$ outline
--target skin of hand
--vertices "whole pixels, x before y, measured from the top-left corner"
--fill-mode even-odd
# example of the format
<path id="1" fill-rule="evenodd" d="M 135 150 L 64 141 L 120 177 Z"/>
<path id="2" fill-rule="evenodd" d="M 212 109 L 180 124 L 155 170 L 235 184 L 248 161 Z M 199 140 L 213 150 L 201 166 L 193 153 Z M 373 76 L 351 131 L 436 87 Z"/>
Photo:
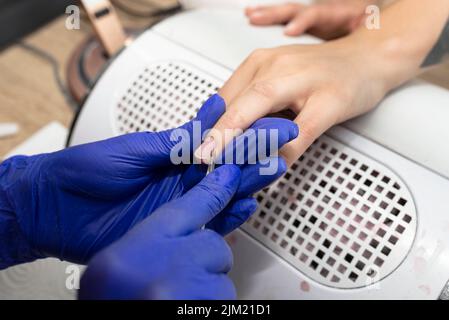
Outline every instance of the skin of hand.
<path id="1" fill-rule="evenodd" d="M 250 7 L 246 8 L 245 13 L 251 24 L 261 26 L 281 24 L 285 24 L 285 34 L 289 36 L 298 36 L 306 32 L 323 39 L 329 40 L 344 36 L 350 33 L 360 26 L 363 20 L 367 6 L 380 3 L 380 1 L 372 0 L 330 0 L 308 5 L 292 2 L 278 5 Z"/>
<path id="2" fill-rule="evenodd" d="M 143 132 L 126 135 L 66 149 L 58 152 L 30 157 L 20 156 L 11 158 L 0 165 L 0 222 L 6 221 L 5 226 L 0 223 L 0 239 L 8 248 L 0 248 L 0 268 L 47 257 L 55 257 L 72 262 L 85 263 L 96 253 L 119 238 L 135 225 L 150 215 L 162 205 L 180 197 L 204 177 L 206 167 L 193 164 L 173 164 L 170 156 L 174 146 L 180 144 L 176 132 L 185 137 L 183 144 L 192 144 L 189 150 L 195 148 L 194 125 L 191 120 L 180 128 L 159 132 Z M 270 157 L 277 165 L 272 175 L 260 175 L 258 170 L 266 165 L 258 160 L 253 164 L 241 163 L 243 178 L 233 201 L 225 211 L 228 215 L 219 215 L 212 226 L 215 231 L 224 235 L 239 226 L 255 211 L 257 204 L 252 194 L 272 183 L 286 171 L 286 163 L 279 157 Z M 279 147 L 297 137 L 298 131 L 297 125 L 287 119 L 270 119 L 257 120 L 252 127 L 256 133 L 265 130 L 268 135 L 261 136 L 257 135 L 257 139 L 268 139 L 271 128 L 278 133 L 276 137 Z M 196 118 L 196 124 L 201 123 L 201 134 L 213 125 L 225 111 L 224 99 L 215 94 L 201 109 Z"/>
<path id="3" fill-rule="evenodd" d="M 241 178 L 240 169 L 234 165 L 224 165 L 213 172 L 180 198 L 164 205 L 126 234 L 119 240 L 95 256 L 90 263 L 81 281 L 79 299 L 181 299 L 185 300 L 200 299 L 235 299 L 236 295 L 234 285 L 227 275 L 232 266 L 233 259 L 231 250 L 220 235 L 208 229 L 201 230 L 203 226 L 209 222 L 228 205 L 237 191 Z"/>
<path id="4" fill-rule="evenodd" d="M 229 139 L 223 132 L 230 129 L 244 129 L 256 119 L 275 113 L 288 111 L 300 128 L 300 136 L 281 150 L 289 165 L 296 161 L 314 140 L 332 126 L 369 111 L 390 91 L 412 78 L 422 71 L 420 67 L 426 56 L 437 41 L 449 16 L 449 0 L 434 0 L 431 5 L 419 0 L 402 0 L 394 3 L 381 13 L 381 29 L 371 30 L 361 27 L 349 36 L 317 45 L 293 45 L 270 49 L 257 50 L 245 60 L 226 83 L 220 92 L 227 102 L 227 110 L 214 127 L 210 134 L 220 147 L 224 146 Z"/>

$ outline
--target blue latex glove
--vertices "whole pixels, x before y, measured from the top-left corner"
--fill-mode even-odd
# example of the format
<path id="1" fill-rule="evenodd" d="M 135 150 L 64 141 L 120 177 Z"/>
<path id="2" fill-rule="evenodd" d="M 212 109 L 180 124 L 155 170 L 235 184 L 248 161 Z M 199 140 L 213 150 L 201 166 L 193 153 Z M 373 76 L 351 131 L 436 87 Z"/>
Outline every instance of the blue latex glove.
<path id="1" fill-rule="evenodd" d="M 221 236 L 215 232 L 207 229 L 201 231 L 201 227 L 210 221 L 228 205 L 238 189 L 241 176 L 240 169 L 234 165 L 224 165 L 212 173 L 183 196 L 162 206 L 119 240 L 93 258 L 82 278 L 79 298 L 85 299 L 235 299 L 235 288 L 226 274 L 231 268 L 233 260 L 231 250 Z"/>
<path id="2" fill-rule="evenodd" d="M 136 133 L 67 149 L 59 152 L 30 157 L 20 156 L 9 159 L 0 165 L 0 244 L 0 268 L 49 256 L 84 264 L 96 253 L 116 240 L 162 205 L 181 196 L 204 177 L 205 167 L 197 165 L 173 165 L 170 159 L 170 151 L 177 142 L 170 139 L 172 129 L 158 133 Z M 235 199 L 225 210 L 229 215 L 219 217 L 221 223 L 212 223 L 211 227 L 224 234 L 239 226 L 255 209 L 255 200 L 248 198 L 256 191 L 271 183 L 286 171 L 286 164 L 281 158 L 274 158 L 278 163 L 278 171 L 272 176 L 261 176 L 254 173 L 264 164 L 242 166 L 242 182 L 237 191 Z M 252 127 L 256 129 L 279 129 L 279 147 L 298 136 L 298 127 L 291 121 L 271 118 L 258 120 Z M 225 103 L 219 96 L 215 94 L 201 109 L 196 119 L 201 122 L 203 131 L 210 128 L 225 111 Z M 188 133 L 193 132 L 193 124 L 190 122 L 181 127 Z M 193 151 L 201 141 L 190 141 Z"/>

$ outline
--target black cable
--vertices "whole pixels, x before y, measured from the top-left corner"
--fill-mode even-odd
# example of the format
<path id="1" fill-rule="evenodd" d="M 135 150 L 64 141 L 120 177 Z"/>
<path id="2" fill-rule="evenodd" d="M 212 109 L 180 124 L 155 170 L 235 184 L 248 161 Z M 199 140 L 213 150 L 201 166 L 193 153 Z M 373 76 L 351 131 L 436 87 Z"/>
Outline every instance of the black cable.
<path id="1" fill-rule="evenodd" d="M 55 81 L 61 93 L 64 97 L 68 105 L 76 112 L 79 107 L 68 90 L 64 82 L 61 77 L 60 72 L 60 67 L 59 63 L 54 56 L 47 52 L 39 48 L 27 43 L 20 41 L 17 45 L 31 53 L 46 61 L 52 68 L 53 73 Z"/>
<path id="2" fill-rule="evenodd" d="M 96 76 L 93 77 L 93 78 L 88 75 L 85 65 L 86 65 L 86 60 L 88 59 L 88 55 L 92 53 L 93 50 L 97 47 L 98 43 L 96 39 L 91 39 L 85 46 L 80 55 L 78 60 L 77 67 L 79 78 L 84 85 L 89 91 L 93 88 L 95 81 Z"/>
<path id="3" fill-rule="evenodd" d="M 162 17 L 175 14 L 179 12 L 182 8 L 179 3 L 171 7 L 165 8 L 158 8 L 155 5 L 147 4 L 157 8 L 148 11 L 141 11 L 131 7 L 124 4 L 118 0 L 111 0 L 111 3 L 118 9 L 129 15 L 142 18 L 153 18 Z M 145 3 L 139 1 L 141 5 Z"/>

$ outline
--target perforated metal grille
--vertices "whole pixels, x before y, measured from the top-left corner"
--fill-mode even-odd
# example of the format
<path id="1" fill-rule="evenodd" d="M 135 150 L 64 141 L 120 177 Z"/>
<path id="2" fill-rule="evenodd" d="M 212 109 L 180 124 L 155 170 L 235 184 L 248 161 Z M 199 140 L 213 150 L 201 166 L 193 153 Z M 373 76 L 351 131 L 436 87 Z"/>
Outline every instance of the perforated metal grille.
<path id="1" fill-rule="evenodd" d="M 389 274 L 404 260 L 414 240 L 417 220 L 413 200 L 407 188 L 397 176 L 383 165 L 326 136 L 321 136 L 293 166 L 285 176 L 267 190 L 260 192 L 257 196 L 261 208 L 242 228 L 297 269 L 313 279 L 325 285 L 341 288 L 355 288 L 375 283 Z M 115 109 L 116 130 L 120 133 L 140 131 L 159 131 L 178 126 L 192 118 L 205 100 L 221 85 L 220 81 L 193 67 L 181 62 L 168 62 L 150 65 L 139 74 L 126 90 Z"/>
<path id="2" fill-rule="evenodd" d="M 353 288 L 369 285 L 378 281 L 392 272 L 403 260 L 412 244 L 416 231 L 416 212 L 412 198 L 407 188 L 394 173 L 378 163 L 326 136 L 322 136 L 319 140 L 315 142 L 281 180 L 257 196 L 260 206 L 259 210 L 244 227 L 246 231 L 312 278 L 326 285 L 343 288 Z"/>
<path id="3" fill-rule="evenodd" d="M 179 126 L 195 116 L 199 108 L 208 97 L 217 91 L 220 84 L 218 80 L 184 63 L 168 62 L 163 62 L 145 68 L 142 73 L 138 75 L 121 98 L 115 110 L 116 128 L 119 134 L 141 131 L 159 131 Z"/>

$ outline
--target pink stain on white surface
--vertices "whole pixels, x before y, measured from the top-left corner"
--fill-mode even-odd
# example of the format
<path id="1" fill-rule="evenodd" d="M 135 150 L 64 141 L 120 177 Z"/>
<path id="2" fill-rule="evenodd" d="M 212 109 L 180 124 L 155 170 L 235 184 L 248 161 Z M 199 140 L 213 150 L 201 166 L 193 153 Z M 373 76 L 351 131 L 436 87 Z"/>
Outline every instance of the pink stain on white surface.
<path id="1" fill-rule="evenodd" d="M 237 241 L 237 236 L 235 234 L 231 234 L 226 237 L 226 239 L 227 243 L 231 246 L 235 245 Z"/>
<path id="2" fill-rule="evenodd" d="M 419 288 L 419 290 L 423 291 L 426 295 L 430 295 L 431 294 L 431 290 L 430 286 L 426 285 L 421 285 L 417 288 Z"/>
<path id="3" fill-rule="evenodd" d="M 304 292 L 309 292 L 311 288 L 310 289 L 310 284 L 306 281 L 302 281 L 300 284 L 300 289 Z"/>
<path id="4" fill-rule="evenodd" d="M 427 267 L 427 263 L 426 259 L 425 259 L 421 257 L 416 257 L 414 261 L 414 270 L 418 273 L 422 273 L 426 271 Z"/>

